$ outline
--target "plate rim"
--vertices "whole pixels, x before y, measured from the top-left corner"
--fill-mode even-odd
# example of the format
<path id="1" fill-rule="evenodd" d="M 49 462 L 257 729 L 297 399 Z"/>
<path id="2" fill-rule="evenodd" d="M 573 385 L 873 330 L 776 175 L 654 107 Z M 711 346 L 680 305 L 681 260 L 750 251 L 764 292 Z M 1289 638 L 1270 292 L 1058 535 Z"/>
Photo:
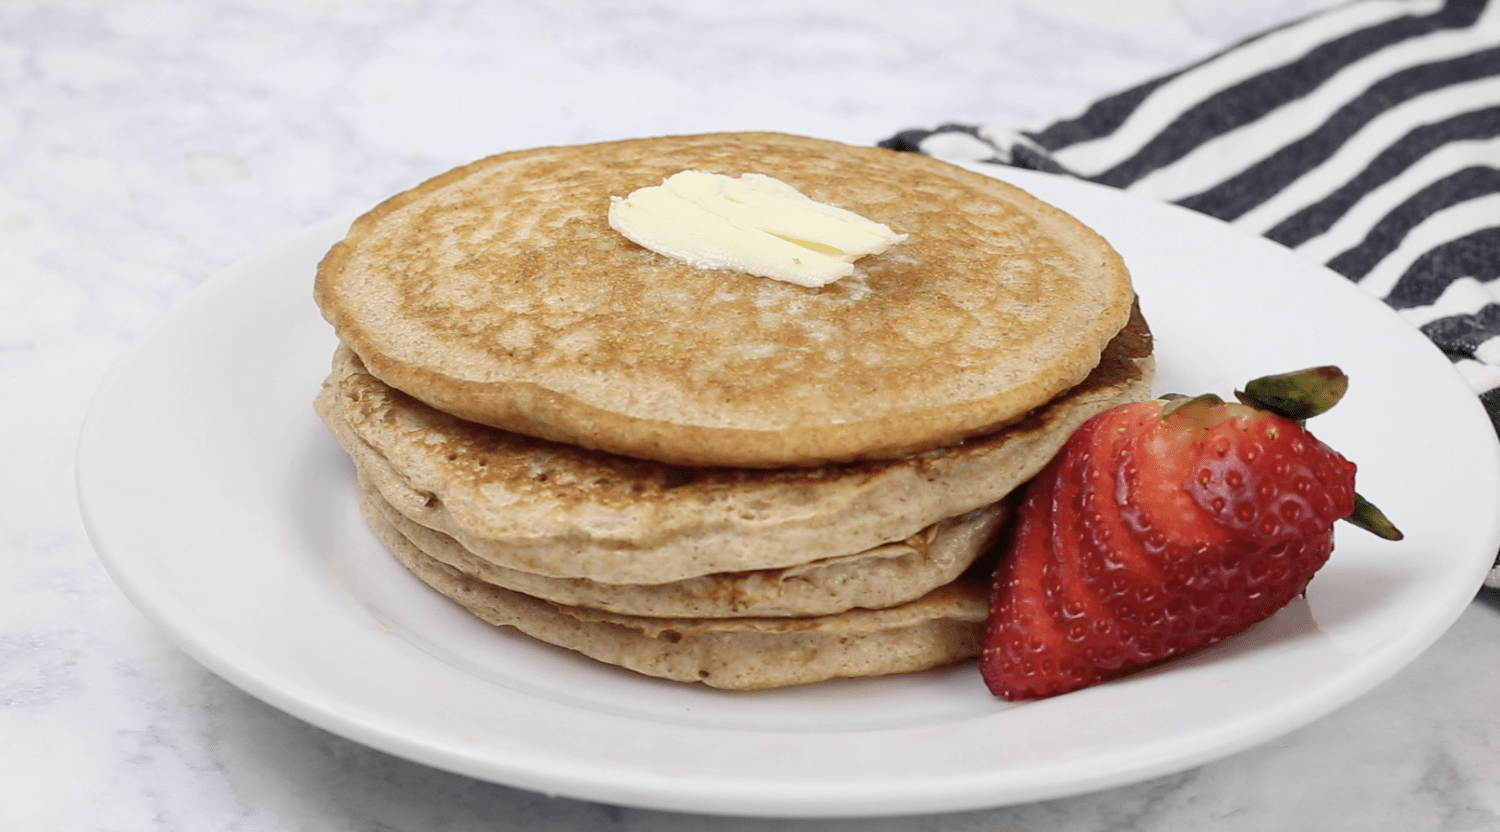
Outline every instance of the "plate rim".
<path id="1" fill-rule="evenodd" d="M 129 554 L 117 550 L 118 538 L 100 517 L 100 502 L 107 499 L 93 480 L 112 397 L 137 369 L 134 364 L 155 339 L 170 338 L 172 323 L 212 305 L 219 294 L 231 291 L 271 259 L 294 247 L 336 235 L 349 219 L 337 216 L 311 226 L 282 243 L 230 267 L 192 291 L 116 360 L 90 403 L 79 438 L 75 472 L 79 504 L 88 535 L 107 571 L 137 608 L 198 662 L 253 696 L 310 723 L 360 743 L 434 767 L 477 778 L 544 792 L 647 808 L 737 815 L 846 817 L 952 811 L 1058 797 L 1136 782 L 1216 760 L 1297 728 L 1333 711 L 1396 673 L 1445 632 L 1468 602 L 1432 613 L 1435 619 L 1447 618 L 1430 633 L 1414 632 L 1401 660 L 1366 667 L 1360 691 L 1348 696 L 1323 698 L 1315 709 L 1289 707 L 1272 734 L 1242 728 L 1225 743 L 1190 754 L 1169 754 L 1151 764 L 1101 769 L 1084 777 L 1065 778 L 1032 790 L 1020 799 L 985 799 L 995 786 L 982 771 L 945 779 L 947 787 L 926 781 L 919 789 L 936 797 L 871 795 L 866 792 L 889 783 L 846 789 L 847 795 L 830 799 L 826 782 L 795 790 L 779 783 L 780 799 L 764 806 L 766 786 L 712 782 L 681 792 L 689 783 L 657 773 L 606 769 L 583 773 L 576 765 L 551 766 L 533 758 L 519 757 L 500 767 L 509 771 L 505 780 L 494 777 L 495 759 L 471 761 L 453 749 L 441 750 L 342 713 L 341 704 L 270 682 L 278 673 L 254 669 L 213 633 L 200 631 L 183 608 L 161 603 L 146 584 L 148 577 L 132 571 Z M 1192 222 L 1207 221 L 1228 226 L 1184 208 L 1147 201 L 1091 183 L 1014 169 L 995 170 L 972 166 L 1024 187 L 1047 181 L 1108 193 L 1108 197 L 1180 212 Z M 1499 494 L 1500 442 L 1489 447 L 1487 471 L 1491 493 Z M 1481 536 L 1492 549 L 1500 545 L 1500 521 L 1493 521 Z M 1487 569 L 1474 568 L 1473 588 L 1476 592 Z M 1484 412 L 1474 396 L 1470 417 Z M 1364 294 L 1371 303 L 1386 308 L 1379 300 Z M 731 811 L 715 811 L 719 801 Z"/>

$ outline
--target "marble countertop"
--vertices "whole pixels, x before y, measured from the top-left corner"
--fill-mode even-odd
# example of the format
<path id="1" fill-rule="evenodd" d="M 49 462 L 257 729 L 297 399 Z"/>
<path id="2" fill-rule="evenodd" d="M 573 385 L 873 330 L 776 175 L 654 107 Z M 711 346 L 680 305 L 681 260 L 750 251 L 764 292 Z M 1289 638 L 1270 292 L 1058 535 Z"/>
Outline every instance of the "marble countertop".
<path id="1" fill-rule="evenodd" d="M 118 830 L 274 830 L 456 832 L 475 830 L 923 830 L 1005 832 L 1072 830 L 1500 830 L 1500 599 L 1481 595 L 1437 644 L 1393 679 L 1339 711 L 1269 743 L 1189 771 L 1112 790 L 1034 804 L 922 817 L 814 820 L 707 817 L 585 803 L 467 779 L 374 751 L 296 720 L 237 690 L 180 652 L 129 603 L 101 568 L 80 521 L 74 490 L 74 450 L 89 398 L 115 358 L 200 281 L 326 217 L 357 210 L 442 170 L 498 150 L 673 132 L 764 128 L 869 144 L 904 129 L 960 121 L 1026 126 L 1069 114 L 1096 97 L 1186 64 L 1255 31 L 1331 5 L 1327 0 L 1022 0 L 915 4 L 901 0 L 620 1 L 338 0 L 5 0 L 0 3 L 0 451 L 6 473 L 0 492 L 0 830 Z"/>

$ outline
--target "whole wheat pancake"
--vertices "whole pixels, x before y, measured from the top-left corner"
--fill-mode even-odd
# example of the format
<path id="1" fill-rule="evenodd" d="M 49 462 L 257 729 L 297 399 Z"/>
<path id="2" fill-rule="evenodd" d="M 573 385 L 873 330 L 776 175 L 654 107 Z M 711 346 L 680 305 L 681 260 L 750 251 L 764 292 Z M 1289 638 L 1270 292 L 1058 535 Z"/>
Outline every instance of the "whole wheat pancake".
<path id="1" fill-rule="evenodd" d="M 497 566 L 470 553 L 453 538 L 414 522 L 399 513 L 365 482 L 359 483 L 360 508 L 371 525 L 386 523 L 429 557 L 484 582 L 560 604 L 636 616 L 712 618 L 822 616 L 859 608 L 883 609 L 908 602 L 954 580 L 990 548 L 1008 512 L 1006 503 L 994 505 L 939 523 L 906 540 L 856 554 L 783 569 L 709 575 L 663 584 L 639 585 L 607 584 L 581 579 L 555 579 Z"/>
<path id="2" fill-rule="evenodd" d="M 766 469 L 685 468 L 577 448 L 472 423 L 433 409 L 372 377 L 349 350 L 341 349 L 316 403 L 319 413 L 367 479 L 399 513 L 456 539 L 465 549 L 498 566 L 554 578 L 581 578 L 612 584 L 666 583 L 708 574 L 782 568 L 860 552 L 910 537 L 938 522 L 996 502 L 1039 470 L 1083 420 L 1119 403 L 1148 397 L 1153 373 L 1150 331 L 1137 313 L 1084 382 L 1006 429 L 961 444 L 900 459 L 808 468 Z"/>
<path id="3" fill-rule="evenodd" d="M 505 153 L 456 169 L 391 198 L 357 220 L 319 266 L 314 294 L 326 318 L 376 377 L 442 411 L 514 432 L 607 452 L 683 465 L 770 467 L 895 458 L 957 443 L 1015 421 L 1083 380 L 1129 315 L 1134 293 L 1125 266 L 1107 242 L 1071 216 L 1006 183 L 926 156 L 777 134 L 741 133 L 666 137 Z M 692 268 L 631 243 L 607 225 L 609 201 L 686 169 L 736 176 L 748 172 L 775 176 L 816 200 L 845 208 L 909 236 L 890 250 L 858 260 L 853 275 L 816 290 L 736 272 Z"/>
<path id="4" fill-rule="evenodd" d="M 633 617 L 560 605 L 488 584 L 427 556 L 389 525 L 377 522 L 371 526 L 394 556 L 423 581 L 491 625 L 512 627 L 538 640 L 579 652 L 596 660 L 651 676 L 733 690 L 751 690 L 812 683 L 834 678 L 874 676 L 923 670 L 978 656 L 987 609 L 987 585 L 981 577 L 967 576 L 906 604 L 881 611 L 861 610 L 810 618 L 742 618 L 734 619 Z"/>

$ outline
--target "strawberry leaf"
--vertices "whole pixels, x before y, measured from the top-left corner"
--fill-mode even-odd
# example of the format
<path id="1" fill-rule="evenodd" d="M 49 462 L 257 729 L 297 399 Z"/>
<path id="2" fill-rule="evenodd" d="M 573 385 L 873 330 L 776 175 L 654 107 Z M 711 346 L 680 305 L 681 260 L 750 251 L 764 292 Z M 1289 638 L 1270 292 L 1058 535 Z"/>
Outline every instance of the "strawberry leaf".
<path id="1" fill-rule="evenodd" d="M 1343 397 L 1348 387 L 1348 378 L 1337 366 L 1325 366 L 1263 377 L 1250 381 L 1243 391 L 1236 391 L 1235 395 L 1242 403 L 1263 409 L 1300 422 L 1329 410 Z"/>

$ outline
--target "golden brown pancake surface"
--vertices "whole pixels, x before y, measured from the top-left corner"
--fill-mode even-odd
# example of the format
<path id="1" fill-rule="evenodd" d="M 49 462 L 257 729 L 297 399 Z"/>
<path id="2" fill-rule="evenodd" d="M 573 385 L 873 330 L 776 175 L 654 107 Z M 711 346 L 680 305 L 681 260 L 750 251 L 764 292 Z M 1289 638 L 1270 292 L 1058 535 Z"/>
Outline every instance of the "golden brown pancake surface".
<path id="1" fill-rule="evenodd" d="M 1108 244 L 1070 216 L 1000 181 L 919 155 L 776 134 L 744 133 L 667 137 L 506 153 L 457 169 L 386 201 L 358 221 L 320 265 L 315 294 L 325 316 L 376 377 L 438 409 L 480 423 L 582 447 L 677 464 L 765 467 L 893 458 L 955 443 L 1012 421 L 1083 380 L 1129 315 L 1133 296 L 1127 270 Z M 692 268 L 630 243 L 607 225 L 608 201 L 685 169 L 773 175 L 820 201 L 841 206 L 910 236 L 886 252 L 859 260 L 853 276 L 815 290 L 741 273 Z"/>

